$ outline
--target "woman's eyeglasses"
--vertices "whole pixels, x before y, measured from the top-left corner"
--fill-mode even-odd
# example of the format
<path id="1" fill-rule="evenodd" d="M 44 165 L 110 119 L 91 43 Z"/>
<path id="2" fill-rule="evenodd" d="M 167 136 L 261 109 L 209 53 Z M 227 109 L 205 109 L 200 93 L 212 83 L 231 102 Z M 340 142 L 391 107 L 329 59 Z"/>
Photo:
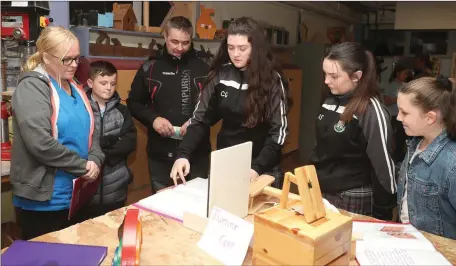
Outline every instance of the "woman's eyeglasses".
<path id="1" fill-rule="evenodd" d="M 56 55 L 48 54 L 54 57 L 59 59 L 61 59 L 60 60 L 64 66 L 70 66 L 73 62 L 73 60 L 77 64 L 81 63 L 84 57 L 82 56 L 77 56 L 73 58 L 70 58 L 66 57 L 62 59 L 59 58 L 61 57 L 54 56 Z"/>

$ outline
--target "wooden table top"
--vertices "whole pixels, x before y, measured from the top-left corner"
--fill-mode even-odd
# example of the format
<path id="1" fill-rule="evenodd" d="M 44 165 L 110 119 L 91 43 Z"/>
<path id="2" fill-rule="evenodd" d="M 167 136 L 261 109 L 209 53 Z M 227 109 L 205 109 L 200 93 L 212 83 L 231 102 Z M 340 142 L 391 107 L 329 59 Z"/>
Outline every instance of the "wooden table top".
<path id="1" fill-rule="evenodd" d="M 158 215 L 153 213 L 147 212 L 141 210 L 142 215 L 143 239 L 141 258 L 141 265 L 220 265 L 220 263 L 208 255 L 196 245 L 200 239 L 200 234 L 184 227 L 181 223 Z M 101 216 L 81 223 L 60 231 L 54 232 L 35 238 L 35 241 L 107 246 L 108 248 L 108 253 L 102 265 L 111 265 L 115 249 L 118 244 L 117 230 L 122 222 L 126 208 L 122 208 Z M 434 243 L 436 247 L 452 264 L 456 265 L 456 241 L 444 238 L 430 234 L 424 233 L 427 238 Z M 351 216 L 355 219 L 360 220 L 374 220 L 373 218 L 359 215 L 342 212 L 343 214 Z M 252 265 L 252 250 L 250 247 L 243 265 Z M 273 200 L 267 196 L 261 194 L 257 199 L 264 202 Z M 253 215 L 249 215 L 246 219 L 253 220 Z M 356 261 L 352 261 L 350 265 L 357 265 Z"/>

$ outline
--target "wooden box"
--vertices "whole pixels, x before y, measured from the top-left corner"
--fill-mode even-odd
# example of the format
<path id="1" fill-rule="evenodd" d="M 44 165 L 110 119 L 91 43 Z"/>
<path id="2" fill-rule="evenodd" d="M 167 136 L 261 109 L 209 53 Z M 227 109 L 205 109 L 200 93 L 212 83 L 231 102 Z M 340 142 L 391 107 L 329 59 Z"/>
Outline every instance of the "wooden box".
<path id="1" fill-rule="evenodd" d="M 352 235 L 352 218 L 325 209 L 314 166 L 306 166 L 295 169 L 296 175 L 286 173 L 282 195 L 279 205 L 255 214 L 254 223 L 253 265 L 330 265 L 336 262 L 341 265 L 349 265 Z M 301 201 L 293 206 L 287 206 L 290 182 L 297 183 Z"/>

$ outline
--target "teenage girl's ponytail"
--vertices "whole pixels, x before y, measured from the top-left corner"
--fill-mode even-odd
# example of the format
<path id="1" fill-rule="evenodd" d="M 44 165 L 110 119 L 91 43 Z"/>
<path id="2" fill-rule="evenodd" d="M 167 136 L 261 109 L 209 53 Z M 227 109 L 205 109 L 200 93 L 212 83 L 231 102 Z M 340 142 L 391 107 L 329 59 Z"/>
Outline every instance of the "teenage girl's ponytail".
<path id="1" fill-rule="evenodd" d="M 341 116 L 341 120 L 347 122 L 352 120 L 353 116 L 363 114 L 369 103 L 371 97 L 379 96 L 380 94 L 378 83 L 378 73 L 375 59 L 372 53 L 364 49 L 360 44 L 353 42 L 345 42 L 333 46 L 324 58 L 339 62 L 343 70 L 347 72 L 350 76 L 356 72 L 361 71 L 362 75 L 358 82 L 354 93 Z"/>

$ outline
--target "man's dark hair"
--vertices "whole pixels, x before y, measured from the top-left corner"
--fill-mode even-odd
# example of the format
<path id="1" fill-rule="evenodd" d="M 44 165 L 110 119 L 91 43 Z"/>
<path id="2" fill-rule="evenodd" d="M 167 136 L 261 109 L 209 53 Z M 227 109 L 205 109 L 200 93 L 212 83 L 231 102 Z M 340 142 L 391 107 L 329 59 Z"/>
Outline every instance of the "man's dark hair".
<path id="1" fill-rule="evenodd" d="M 177 16 L 169 19 L 166 24 L 164 30 L 166 34 L 168 34 L 168 30 L 172 28 L 176 29 L 181 30 L 187 33 L 191 36 L 193 35 L 193 28 L 192 24 L 189 19 L 183 16 Z"/>
<path id="2" fill-rule="evenodd" d="M 111 63 L 106 61 L 95 61 L 90 64 L 89 73 L 89 78 L 93 80 L 94 79 L 95 79 L 97 75 L 104 76 L 111 76 L 115 74 L 117 74 L 117 70 L 115 66 Z"/>

